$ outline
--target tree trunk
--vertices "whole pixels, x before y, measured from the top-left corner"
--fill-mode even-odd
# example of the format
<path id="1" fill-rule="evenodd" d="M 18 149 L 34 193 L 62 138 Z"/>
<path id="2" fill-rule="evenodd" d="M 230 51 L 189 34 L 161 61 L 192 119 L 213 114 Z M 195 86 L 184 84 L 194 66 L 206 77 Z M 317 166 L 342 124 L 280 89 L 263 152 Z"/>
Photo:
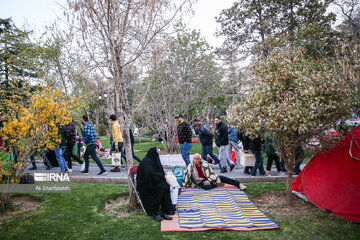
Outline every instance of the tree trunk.
<path id="1" fill-rule="evenodd" d="M 293 201 L 292 188 L 292 168 L 287 168 L 287 172 L 286 189 L 286 201 L 287 205 L 291 206 L 293 202 L 292 199 Z"/>
<path id="2" fill-rule="evenodd" d="M 294 155 L 294 154 L 295 153 L 286 151 L 284 147 L 280 147 L 283 160 L 287 170 L 286 190 L 286 201 L 287 205 L 291 206 L 292 204 L 293 197 L 292 192 L 292 177 L 293 169 L 295 164 Z"/>
<path id="3" fill-rule="evenodd" d="M 10 199 L 12 198 L 10 198 L 11 194 L 9 193 L 7 193 L 3 192 L 1 196 L 1 210 L 4 211 L 8 209 L 10 207 L 11 203 Z"/>
<path id="4" fill-rule="evenodd" d="M 123 78 L 124 77 L 123 73 L 123 69 L 120 67 L 119 68 L 117 72 L 117 79 L 120 87 L 122 104 L 124 108 L 123 115 L 118 117 L 123 128 L 126 131 L 123 131 L 123 136 L 125 147 L 126 161 L 128 170 L 133 166 L 132 149 L 130 137 L 130 131 L 129 131 L 132 121 L 132 117 L 131 108 L 128 101 L 127 94 L 126 85 Z M 128 179 L 129 193 L 129 206 L 135 209 L 136 207 L 136 197 L 130 179 Z M 117 58 L 117 63 L 119 67 L 120 65 L 121 67 L 119 58 Z M 117 109 L 119 109 L 119 113 L 121 113 L 120 105 Z"/>
<path id="5" fill-rule="evenodd" d="M 125 128 L 129 130 L 127 130 L 123 137 L 124 137 L 125 148 L 126 160 L 127 169 L 129 170 L 133 165 L 132 150 L 130 138 L 130 133 L 129 128 Z M 136 196 L 130 180 L 128 180 L 129 190 L 129 203 L 131 208 L 136 209 L 136 203 L 137 205 Z M 133 175 L 128 177 L 132 177 L 132 181 L 134 181 Z"/>
<path id="6" fill-rule="evenodd" d="M 117 83 L 114 84 L 115 89 L 114 94 L 114 105 L 115 115 L 118 117 L 120 117 L 120 111 L 121 113 L 120 106 L 120 101 L 119 92 L 119 88 Z"/>

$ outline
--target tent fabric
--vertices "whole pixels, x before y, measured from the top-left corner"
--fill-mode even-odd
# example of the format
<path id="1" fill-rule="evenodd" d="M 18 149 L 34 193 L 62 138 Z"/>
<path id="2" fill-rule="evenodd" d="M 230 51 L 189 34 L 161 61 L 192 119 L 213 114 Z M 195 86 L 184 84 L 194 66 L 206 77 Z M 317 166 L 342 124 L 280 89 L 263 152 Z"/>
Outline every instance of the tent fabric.
<path id="1" fill-rule="evenodd" d="M 315 205 L 324 210 L 338 216 L 354 222 L 360 222 L 360 159 L 360 131 L 359 126 L 348 133 L 343 140 L 333 148 L 324 153 L 317 154 L 305 167 L 292 184 L 292 189 L 294 193 L 306 196 L 307 199 Z"/>

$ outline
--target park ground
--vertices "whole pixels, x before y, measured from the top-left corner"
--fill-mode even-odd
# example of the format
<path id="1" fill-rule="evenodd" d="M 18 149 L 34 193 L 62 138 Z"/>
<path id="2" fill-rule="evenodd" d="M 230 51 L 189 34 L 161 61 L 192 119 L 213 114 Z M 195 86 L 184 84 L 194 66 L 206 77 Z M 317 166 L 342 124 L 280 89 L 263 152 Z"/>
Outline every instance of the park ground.
<path id="1" fill-rule="evenodd" d="M 306 205 L 306 210 L 296 211 L 290 215 L 284 207 L 272 203 L 266 207 L 260 207 L 263 212 L 280 226 L 280 229 L 248 232 L 222 231 L 188 232 L 169 232 L 161 233 L 160 228 L 160 223 L 138 212 L 126 217 L 117 217 L 109 214 L 103 210 L 106 203 L 111 199 L 128 195 L 128 186 L 123 184 L 102 184 L 72 183 L 72 194 L 26 194 L 40 204 L 36 209 L 22 213 L 18 208 L 21 206 L 14 206 L 13 212 L 18 214 L 0 222 L 0 239 L 77 239 L 360 239 L 360 225 L 331 215 L 308 203 L 304 203 L 302 199 L 296 199 L 295 207 Z M 250 199 L 259 204 L 271 195 L 283 195 L 285 190 L 285 183 L 249 183 L 247 193 Z M 120 206 L 118 211 L 132 212 L 127 207 Z M 25 195 L 14 195 L 13 199 L 19 197 Z"/>
<path id="2" fill-rule="evenodd" d="M 283 202 L 285 191 L 285 183 L 248 183 L 247 195 L 268 217 L 279 225 L 280 229 L 248 232 L 222 231 L 188 232 L 161 232 L 159 223 L 138 211 L 131 210 L 126 203 L 118 206 L 110 212 L 104 211 L 106 205 L 115 199 L 119 200 L 128 196 L 128 186 L 124 184 L 105 184 L 71 183 L 72 190 L 71 194 L 14 194 L 12 198 L 18 205 L 14 204 L 8 212 L 0 214 L 0 239 L 101 239 L 360 239 L 360 225 L 329 214 L 313 205 L 295 197 L 294 207 L 287 207 Z M 155 146 L 163 148 L 160 142 L 149 142 L 150 139 L 138 138 L 135 147 L 138 157 L 143 158 L 150 147 Z M 99 137 L 104 147 L 108 149 L 108 136 Z M 192 153 L 200 152 L 200 144 L 194 144 Z M 26 207 L 31 202 L 32 206 Z"/>

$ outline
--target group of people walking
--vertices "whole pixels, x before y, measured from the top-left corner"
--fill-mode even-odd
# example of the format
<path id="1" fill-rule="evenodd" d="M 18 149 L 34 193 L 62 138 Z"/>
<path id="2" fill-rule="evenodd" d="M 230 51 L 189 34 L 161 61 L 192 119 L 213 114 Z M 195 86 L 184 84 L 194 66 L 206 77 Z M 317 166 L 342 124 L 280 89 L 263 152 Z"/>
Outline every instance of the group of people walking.
<path id="1" fill-rule="evenodd" d="M 77 134 L 75 125 L 73 121 L 72 121 L 67 124 L 59 127 L 60 144 L 54 150 L 56 158 L 60 168 L 60 172 L 64 173 L 65 172 L 72 172 L 72 159 L 75 159 L 81 166 L 83 169 L 84 164 L 80 157 L 74 154 L 73 150 L 77 140 Z M 45 163 L 47 166 L 46 170 L 50 170 L 53 166 L 46 155 L 43 147 L 40 152 L 44 159 Z M 33 166 L 28 170 L 37 170 L 35 159 L 37 152 L 34 152 L 30 157 L 31 162 Z"/>
<path id="2" fill-rule="evenodd" d="M 107 172 L 104 167 L 96 152 L 97 146 L 96 130 L 89 120 L 87 115 L 84 115 L 81 121 L 84 126 L 83 134 L 84 144 L 87 146 L 83 156 L 84 158 L 84 162 L 77 156 L 73 154 L 73 149 L 76 142 L 76 129 L 73 121 L 59 128 L 59 136 L 61 141 L 58 147 L 54 149 L 55 155 L 60 168 L 60 172 L 63 173 L 72 172 L 72 159 L 75 159 L 81 166 L 81 174 L 89 174 L 89 156 L 93 159 L 101 171 L 96 175 L 105 175 Z M 120 125 L 115 115 L 110 115 L 109 121 L 111 126 L 110 145 L 111 143 L 110 154 L 113 152 L 120 152 L 122 156 L 126 161 L 126 156 L 123 150 L 123 139 Z M 142 160 L 134 154 L 134 148 L 133 148 L 135 141 L 131 129 L 130 130 L 130 135 L 133 158 L 140 162 Z M 35 153 L 30 158 L 32 166 L 29 170 L 37 170 L 35 159 Z M 53 167 L 43 151 L 41 151 L 48 169 Z M 117 166 L 110 170 L 113 172 L 119 172 L 121 169 Z"/>
<path id="3" fill-rule="evenodd" d="M 196 125 L 195 129 L 195 134 L 199 136 L 201 147 L 201 158 L 206 161 L 208 159 L 219 165 L 221 173 L 225 173 L 229 170 L 232 171 L 236 165 L 240 165 L 240 148 L 238 142 L 241 141 L 243 146 L 243 151 L 246 153 L 251 153 L 255 156 L 255 161 L 254 165 L 245 167 L 244 173 L 256 176 L 258 171 L 261 176 L 266 176 L 270 175 L 272 163 L 275 162 L 277 170 L 279 175 L 286 171 L 284 164 L 281 159 L 275 140 L 270 135 L 266 133 L 262 136 L 251 138 L 247 136 L 233 127 L 228 128 L 227 126 L 220 117 L 216 117 L 215 122 L 216 126 L 214 132 L 199 118 L 195 119 Z M 178 123 L 177 132 L 181 154 L 187 167 L 190 163 L 190 156 L 192 133 L 190 125 L 183 120 L 183 115 L 180 114 L 175 116 Z M 213 139 L 215 136 L 215 144 L 219 151 L 219 155 L 214 154 L 213 149 Z M 297 151 L 297 158 L 301 158 L 303 155 L 303 150 L 300 145 Z M 299 174 L 301 161 L 295 165 L 294 171 L 295 174 Z M 264 151 L 268 158 L 266 169 L 266 172 L 263 165 L 264 159 L 263 155 Z M 236 164 L 230 160 L 234 149 L 236 160 Z"/>

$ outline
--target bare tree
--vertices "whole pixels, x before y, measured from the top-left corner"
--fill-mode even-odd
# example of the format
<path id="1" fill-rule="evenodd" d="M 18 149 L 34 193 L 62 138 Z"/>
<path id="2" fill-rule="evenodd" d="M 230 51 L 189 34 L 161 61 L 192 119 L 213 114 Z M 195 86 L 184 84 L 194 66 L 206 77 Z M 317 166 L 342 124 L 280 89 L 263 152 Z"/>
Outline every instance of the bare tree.
<path id="1" fill-rule="evenodd" d="M 128 67 L 141 57 L 145 52 L 148 46 L 157 34 L 161 33 L 170 23 L 182 9 L 189 9 L 193 1 L 191 0 L 174 1 L 166 0 L 154 0 L 150 1 L 140 0 L 126 0 L 122 1 L 112 0 L 88 0 L 84 1 L 76 0 L 68 0 L 70 10 L 68 16 L 71 16 L 72 29 L 80 34 L 82 38 L 80 45 L 89 52 L 92 59 L 99 67 L 99 70 L 106 76 L 110 76 L 113 81 L 115 89 L 115 102 L 116 114 L 121 117 L 119 118 L 124 130 L 125 150 L 127 158 L 127 167 L 130 168 L 133 164 L 131 150 L 130 138 L 128 131 L 132 121 L 132 110 L 129 102 L 128 93 L 128 86 L 125 80 L 124 75 Z M 130 181 L 129 180 L 130 200 L 130 206 L 135 207 L 135 199 Z M 119 105 L 121 97 L 122 106 Z"/>
<path id="2" fill-rule="evenodd" d="M 146 103 L 150 110 L 146 112 L 146 118 L 151 120 L 147 123 L 154 131 L 160 134 L 167 152 L 172 153 L 178 151 L 178 144 L 175 142 L 176 138 L 176 124 L 174 116 L 180 112 L 191 125 L 195 117 L 201 117 L 208 120 L 216 118 L 214 113 L 222 109 L 225 113 L 226 105 L 226 98 L 222 78 L 222 72 L 215 60 L 215 56 L 209 44 L 201 37 L 199 32 L 181 29 L 177 29 L 177 38 L 168 38 L 167 44 L 168 48 L 164 50 L 167 55 L 162 59 L 152 66 L 145 81 L 149 83 L 149 87 L 147 90 L 148 97 Z"/>

